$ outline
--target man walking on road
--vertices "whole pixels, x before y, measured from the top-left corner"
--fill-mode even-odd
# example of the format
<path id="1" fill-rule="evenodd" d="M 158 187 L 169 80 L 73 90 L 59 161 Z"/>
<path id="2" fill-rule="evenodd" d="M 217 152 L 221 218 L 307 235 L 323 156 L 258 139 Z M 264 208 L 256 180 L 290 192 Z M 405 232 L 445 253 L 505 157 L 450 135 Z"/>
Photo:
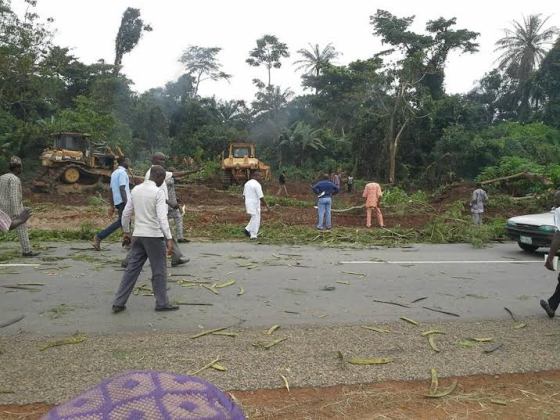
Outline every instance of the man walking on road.
<path id="1" fill-rule="evenodd" d="M 553 211 L 554 219 L 554 223 L 556 227 L 556 231 L 552 239 L 552 241 L 547 258 L 545 262 L 545 267 L 549 270 L 554 271 L 555 269 L 553 264 L 554 258 L 560 246 L 560 190 L 557 190 L 554 196 L 554 206 Z M 550 318 L 555 317 L 555 312 L 560 304 L 560 274 L 559 272 L 556 288 L 552 296 L 548 300 L 540 299 L 540 304 Z"/>
<path id="2" fill-rule="evenodd" d="M 270 211 L 270 209 L 264 198 L 262 187 L 259 181 L 261 180 L 261 175 L 260 171 L 256 171 L 251 174 L 251 179 L 245 183 L 243 193 L 247 215 L 250 215 L 250 220 L 247 226 L 245 227 L 244 232 L 251 240 L 257 240 L 261 219 L 261 204 L 265 206 L 268 211 Z"/>
<path id="3" fill-rule="evenodd" d="M 167 218 L 167 205 L 164 192 L 160 187 L 164 183 L 166 175 L 165 170 L 160 166 L 152 166 L 150 179 L 134 188 L 122 216 L 122 226 L 124 233 L 124 241 L 132 244 L 128 259 L 128 264 L 115 297 L 112 308 L 113 312 L 117 313 L 126 309 L 126 303 L 133 289 L 147 259 L 149 259 L 152 273 L 152 287 L 156 302 L 155 311 L 170 311 L 179 309 L 178 305 L 170 305 L 167 294 L 167 282 L 166 253 L 171 253 L 173 246 L 173 242 Z M 135 225 L 132 239 L 130 235 L 130 222 L 133 211 L 135 215 Z"/>
<path id="4" fill-rule="evenodd" d="M 317 204 L 318 212 L 318 218 L 317 229 L 322 230 L 326 229 L 329 230 L 332 228 L 331 214 L 332 196 L 339 192 L 339 188 L 334 183 L 330 181 L 328 175 L 324 174 L 321 180 L 314 185 L 312 187 L 313 192 L 318 195 L 318 200 Z"/>
<path id="5" fill-rule="evenodd" d="M 470 203 L 471 207 L 471 211 L 473 219 L 473 223 L 476 225 L 481 225 L 483 217 L 484 209 L 484 204 L 488 201 L 488 197 L 486 192 L 482 188 L 482 183 L 476 183 L 477 188 L 473 192 L 471 201 Z"/>
<path id="6" fill-rule="evenodd" d="M 11 218 L 16 218 L 24 211 L 21 182 L 18 176 L 22 171 L 22 162 L 20 158 L 16 156 L 11 156 L 9 164 L 9 173 L 0 176 L 0 209 Z M 26 224 L 22 222 L 16 229 L 22 250 L 23 257 L 34 257 L 40 254 L 32 250 L 29 240 L 28 230 Z"/>
<path id="7" fill-rule="evenodd" d="M 128 160 L 123 156 L 117 158 L 118 166 L 111 175 L 110 185 L 111 191 L 110 198 L 111 202 L 111 206 L 108 213 L 109 217 L 113 217 L 115 209 L 117 209 L 118 217 L 114 222 L 104 229 L 96 234 L 93 239 L 92 245 L 95 250 L 100 251 L 100 247 L 101 241 L 110 235 L 121 227 L 121 221 L 122 213 L 130 196 L 130 182 L 127 170 L 129 166 Z"/>
<path id="8" fill-rule="evenodd" d="M 377 221 L 380 227 L 384 227 L 384 223 L 383 216 L 381 210 L 379 206 L 380 200 L 383 195 L 381 188 L 379 184 L 374 182 L 369 182 L 365 187 L 363 192 L 362 197 L 366 199 L 365 203 L 366 215 L 366 227 L 369 228 L 371 227 L 371 220 L 372 212 L 375 211 L 376 215 Z"/>

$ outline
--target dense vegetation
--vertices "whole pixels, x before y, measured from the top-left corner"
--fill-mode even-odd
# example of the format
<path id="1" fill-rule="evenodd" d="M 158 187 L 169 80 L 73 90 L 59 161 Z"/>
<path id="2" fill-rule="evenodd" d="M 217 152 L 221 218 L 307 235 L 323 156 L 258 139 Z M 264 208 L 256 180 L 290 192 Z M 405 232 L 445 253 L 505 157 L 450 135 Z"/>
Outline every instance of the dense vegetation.
<path id="1" fill-rule="evenodd" d="M 142 21 L 139 9 L 126 9 L 116 39 L 114 65 L 101 60 L 94 64 L 82 63 L 65 47 L 52 44 L 52 22 L 44 21 L 34 13 L 34 0 L 27 0 L 29 6 L 24 17 L 14 14 L 9 0 L 0 1 L 0 170 L 5 167 L 5 158 L 13 153 L 34 160 L 53 132 L 67 130 L 89 132 L 94 138 L 120 145 L 134 159 L 142 159 L 155 150 L 194 157 L 198 161 L 214 161 L 230 139 L 248 138 L 257 142 L 264 157 L 276 167 L 291 168 L 291 174 L 309 176 L 320 170 L 339 169 L 360 177 L 407 185 L 433 186 L 461 179 L 489 178 L 529 170 L 558 180 L 560 151 L 560 38 L 541 15 L 532 15 L 515 24 L 496 45 L 500 55 L 497 67 L 481 77 L 475 89 L 462 95 L 450 95 L 445 92 L 445 66 L 450 52 L 476 54 L 478 33 L 456 27 L 456 18 L 428 20 L 421 34 L 409 29 L 415 17 L 398 17 L 379 9 L 370 19 L 372 37 L 379 37 L 388 49 L 343 66 L 331 64 L 338 54 L 333 45 L 311 44 L 295 53 L 306 94 L 294 97 L 289 87 L 274 84 L 274 69 L 288 63 L 289 47 L 273 35 L 264 35 L 247 54 L 246 64 L 263 68 L 264 81 L 254 80 L 257 92 L 252 103 L 199 96 L 199 84 L 230 78 L 219 62 L 220 47 L 191 46 L 180 55 L 185 74 L 161 87 L 142 93 L 135 92 L 120 66 L 123 56 L 133 50 L 145 32 L 153 29 Z"/>

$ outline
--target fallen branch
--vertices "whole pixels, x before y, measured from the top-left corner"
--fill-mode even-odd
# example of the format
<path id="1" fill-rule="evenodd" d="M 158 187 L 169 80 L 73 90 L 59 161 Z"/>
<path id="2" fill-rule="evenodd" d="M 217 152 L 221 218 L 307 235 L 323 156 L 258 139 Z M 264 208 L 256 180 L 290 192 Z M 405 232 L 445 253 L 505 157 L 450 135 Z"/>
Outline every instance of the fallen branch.
<path id="1" fill-rule="evenodd" d="M 6 321 L 0 322 L 0 328 L 3 328 L 9 326 L 18 322 L 25 318 L 25 315 L 20 315 L 18 316 L 13 318 Z"/>
<path id="2" fill-rule="evenodd" d="M 388 304 L 402 307 L 407 308 L 411 308 L 407 305 L 406 305 L 396 302 L 390 301 L 386 301 L 373 299 L 372 301 L 374 302 Z"/>
<path id="3" fill-rule="evenodd" d="M 196 371 L 189 373 L 189 375 L 196 375 L 205 370 L 211 367 L 215 364 L 219 362 L 221 360 L 219 355 L 216 359 L 205 365 L 203 367 Z"/>
<path id="4" fill-rule="evenodd" d="M 220 327 L 222 328 L 218 328 L 204 331 L 195 335 L 190 337 L 191 339 L 195 339 L 200 337 L 212 334 L 216 332 L 225 330 L 226 329 L 230 327 Z"/>
<path id="5" fill-rule="evenodd" d="M 460 315 L 455 313 L 450 312 L 441 310 L 428 307 L 423 306 L 422 308 L 435 312 L 436 312 L 448 315 L 458 317 L 460 317 Z"/>

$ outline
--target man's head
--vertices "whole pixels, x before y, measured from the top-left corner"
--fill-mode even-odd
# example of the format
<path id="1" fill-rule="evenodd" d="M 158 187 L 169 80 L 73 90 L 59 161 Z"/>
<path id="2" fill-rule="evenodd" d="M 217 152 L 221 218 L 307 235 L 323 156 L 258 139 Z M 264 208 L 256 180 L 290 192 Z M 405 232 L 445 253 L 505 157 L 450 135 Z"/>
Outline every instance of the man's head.
<path id="1" fill-rule="evenodd" d="M 480 182 L 478 182 L 475 184 L 477 189 L 482 188 L 482 183 Z"/>
<path id="2" fill-rule="evenodd" d="M 329 180 L 330 178 L 329 174 L 325 174 L 327 173 L 321 175 L 321 180 Z"/>
<path id="3" fill-rule="evenodd" d="M 162 185 L 165 180 L 166 174 L 166 172 L 163 167 L 158 165 L 154 165 L 151 169 L 150 174 L 150 180 L 154 181 L 159 188 Z"/>
<path id="4" fill-rule="evenodd" d="M 9 170 L 13 173 L 17 175 L 21 173 L 22 171 L 22 159 L 17 156 L 12 156 L 10 157 L 9 166 Z"/>
<path id="5" fill-rule="evenodd" d="M 118 165 L 123 167 L 127 169 L 129 166 L 129 161 L 126 157 L 122 156 L 119 156 L 117 159 L 117 161 Z"/>
<path id="6" fill-rule="evenodd" d="M 254 171 L 256 172 L 251 173 L 251 179 L 256 179 L 254 180 L 260 181 L 262 177 L 262 176 L 261 172 L 257 170 L 258 171 Z"/>
<path id="7" fill-rule="evenodd" d="M 160 152 L 156 152 L 152 157 L 152 165 L 158 165 L 164 167 L 167 158 L 166 155 Z"/>

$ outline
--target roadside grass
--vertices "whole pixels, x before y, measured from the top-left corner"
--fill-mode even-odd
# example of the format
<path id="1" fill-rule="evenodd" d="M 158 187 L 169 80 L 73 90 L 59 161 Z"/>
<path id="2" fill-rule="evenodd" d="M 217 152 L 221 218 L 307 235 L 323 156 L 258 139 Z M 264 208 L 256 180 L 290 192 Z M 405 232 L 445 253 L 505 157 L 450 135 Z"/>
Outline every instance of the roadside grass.
<path id="1" fill-rule="evenodd" d="M 505 240 L 505 218 L 501 217 L 486 218 L 483 226 L 474 226 L 462 200 L 450 204 L 444 212 L 439 214 L 428 202 L 425 194 L 420 192 L 410 195 L 396 189 L 390 193 L 385 208 L 392 214 L 401 215 L 434 214 L 424 226 L 417 228 L 405 228 L 398 226 L 383 229 L 379 228 L 350 227 L 336 226 L 332 231 L 318 231 L 312 226 L 290 225 L 280 221 L 268 221 L 262 225 L 259 242 L 271 244 L 307 244 L 325 246 L 361 247 L 366 246 L 398 246 L 413 243 L 470 243 L 475 247 L 483 247 L 488 242 Z M 194 238 L 202 238 L 213 241 L 244 240 L 243 225 L 229 222 L 221 223 L 198 223 L 199 215 L 187 214 L 184 219 L 189 229 L 188 236 Z M 50 230 L 30 229 L 30 239 L 35 243 L 54 241 L 91 241 L 97 229 L 91 224 L 83 223 L 79 229 Z M 302 208 L 312 206 L 314 202 L 282 197 L 267 197 L 271 206 L 276 204 L 286 207 Z M 513 212 L 519 211 L 527 205 L 504 197 L 497 196 L 492 207 L 514 208 Z M 12 231 L 0 235 L 0 241 L 17 241 L 17 234 Z M 15 257 L 13 250 L 5 255 L 0 253 L 0 261 Z M 118 235 L 113 235 L 109 240 L 119 241 Z"/>

